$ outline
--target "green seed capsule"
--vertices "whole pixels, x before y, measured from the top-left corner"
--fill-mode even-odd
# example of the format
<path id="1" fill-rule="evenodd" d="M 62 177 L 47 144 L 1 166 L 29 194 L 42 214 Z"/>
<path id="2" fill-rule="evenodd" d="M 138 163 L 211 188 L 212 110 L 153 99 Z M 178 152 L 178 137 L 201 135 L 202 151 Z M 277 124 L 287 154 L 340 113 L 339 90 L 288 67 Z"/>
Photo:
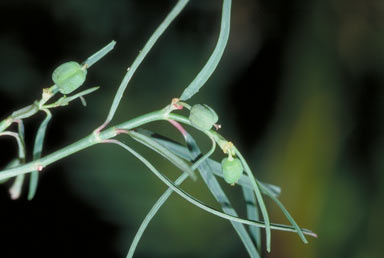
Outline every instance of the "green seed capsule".
<path id="1" fill-rule="evenodd" d="M 224 158 L 222 161 L 222 169 L 224 178 L 227 183 L 233 185 L 239 180 L 243 172 L 243 167 L 240 160 L 236 158 L 232 158 L 232 160 L 231 160 L 228 158 Z"/>
<path id="2" fill-rule="evenodd" d="M 61 65 L 57 67 L 54 71 L 52 75 L 52 80 L 57 86 L 59 90 L 62 94 L 69 94 L 81 86 L 84 82 L 86 78 L 87 70 L 82 68 L 82 66 L 76 62 L 68 62 Z"/>
<path id="3" fill-rule="evenodd" d="M 192 107 L 190 111 L 189 119 L 192 124 L 193 125 L 202 130 L 207 130 L 211 129 L 214 124 L 218 121 L 218 116 L 214 110 L 207 105 L 197 104 L 193 106 Z"/>

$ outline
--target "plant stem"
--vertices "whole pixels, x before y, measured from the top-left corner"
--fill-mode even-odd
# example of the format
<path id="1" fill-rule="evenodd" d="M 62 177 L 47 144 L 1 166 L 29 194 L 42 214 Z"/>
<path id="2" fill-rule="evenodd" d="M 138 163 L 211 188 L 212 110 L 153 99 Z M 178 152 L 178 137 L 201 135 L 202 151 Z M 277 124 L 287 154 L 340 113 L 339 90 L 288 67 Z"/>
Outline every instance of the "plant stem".
<path id="1" fill-rule="evenodd" d="M 114 137 L 119 134 L 115 129 L 121 129 L 130 130 L 148 123 L 155 121 L 172 119 L 185 124 L 190 125 L 190 120 L 186 117 L 181 115 L 169 113 L 168 106 L 166 108 L 139 116 L 123 123 L 113 126 L 99 133 L 93 133 L 59 150 L 44 157 L 19 166 L 0 171 L 0 181 L 23 174 L 30 173 L 33 171 L 42 171 L 46 167 L 51 164 L 66 157 L 106 140 Z"/>
<path id="2" fill-rule="evenodd" d="M 100 143 L 104 140 L 112 138 L 117 135 L 116 129 L 124 129 L 129 130 L 147 123 L 158 120 L 164 120 L 165 118 L 164 114 L 166 110 L 162 109 L 162 110 L 151 112 L 135 118 L 118 125 L 110 127 L 99 134 L 92 133 L 89 135 L 79 140 L 72 144 L 46 156 L 23 165 L 13 168 L 0 171 L 0 180 L 5 179 L 23 174 L 29 173 L 36 170 L 40 171 L 47 166 L 55 162 L 75 153 L 92 146 L 98 143 Z"/>
<path id="3" fill-rule="evenodd" d="M 116 93 L 110 109 L 106 119 L 104 123 L 100 127 L 96 129 L 96 132 L 100 132 L 113 118 L 127 86 L 135 72 L 149 52 L 160 37 L 166 30 L 172 22 L 180 13 L 187 4 L 189 0 L 179 0 L 163 21 L 151 36 L 132 64 L 128 69 L 126 74 L 123 79 Z"/>

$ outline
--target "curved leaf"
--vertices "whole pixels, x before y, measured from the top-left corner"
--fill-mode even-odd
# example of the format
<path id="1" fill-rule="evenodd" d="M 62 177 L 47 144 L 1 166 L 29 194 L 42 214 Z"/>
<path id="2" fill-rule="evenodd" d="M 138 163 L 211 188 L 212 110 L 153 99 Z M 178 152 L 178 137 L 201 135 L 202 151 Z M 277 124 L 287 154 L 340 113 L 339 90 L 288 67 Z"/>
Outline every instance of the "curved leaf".
<path id="1" fill-rule="evenodd" d="M 157 201 L 148 213 L 143 221 L 140 226 L 131 244 L 130 248 L 126 257 L 129 258 L 133 257 L 134 253 L 139 242 L 145 230 L 149 224 L 153 217 L 154 217 L 161 207 L 173 192 L 172 188 L 168 188 Z M 187 173 L 183 173 L 174 183 L 176 185 L 180 185 L 184 180 L 188 178 L 188 174 Z"/>
<path id="2" fill-rule="evenodd" d="M 155 141 L 151 138 L 145 135 L 138 132 L 132 131 L 128 131 L 128 133 L 132 138 L 146 146 L 150 148 L 164 157 L 181 170 L 186 173 L 189 174 L 192 179 L 196 180 L 197 178 L 194 172 L 188 164 L 183 160 Z"/>
<path id="3" fill-rule="evenodd" d="M 199 91 L 200 89 L 206 82 L 210 77 L 216 68 L 222 56 L 228 40 L 229 36 L 230 29 L 231 9 L 231 0 L 224 0 L 223 3 L 221 23 L 219 38 L 215 48 L 212 54 L 205 65 L 195 78 L 183 92 L 181 96 L 180 95 L 180 100 L 185 101 L 189 99 Z"/>
<path id="4" fill-rule="evenodd" d="M 33 159 L 35 160 L 40 158 L 42 153 L 43 145 L 47 126 L 52 116 L 49 110 L 45 109 L 44 110 L 46 113 L 46 117 L 42 122 L 39 127 L 35 140 L 33 151 Z M 29 187 L 28 200 L 32 200 L 34 197 L 36 193 L 38 182 L 39 172 L 34 170 L 31 174 Z"/>
<path id="5" fill-rule="evenodd" d="M 137 69 L 151 49 L 160 37 L 172 22 L 179 14 L 188 2 L 188 0 L 179 0 L 177 3 L 164 20 L 154 32 L 146 43 L 143 49 L 139 53 L 139 54 L 129 68 L 120 85 L 117 91 L 110 109 L 105 122 L 99 129 L 101 129 L 112 120 L 120 102 L 126 88 L 130 80 Z"/>
<path id="6" fill-rule="evenodd" d="M 158 178 L 175 192 L 188 201 L 198 207 L 202 209 L 219 217 L 229 220 L 249 225 L 257 226 L 262 228 L 266 227 L 265 223 L 261 221 L 255 221 L 244 219 L 234 216 L 229 215 L 221 212 L 205 204 L 201 201 L 196 199 L 177 186 L 169 179 L 165 176 L 160 173 L 149 161 L 140 154 L 128 146 L 121 142 L 116 140 L 109 140 L 105 143 L 113 143 L 118 145 L 128 151 L 138 159 L 154 173 Z M 273 224 L 271 223 L 269 228 L 284 231 L 296 232 L 295 228 L 290 226 L 278 224 Z M 309 235 L 316 236 L 311 230 L 304 229 L 303 232 Z"/>

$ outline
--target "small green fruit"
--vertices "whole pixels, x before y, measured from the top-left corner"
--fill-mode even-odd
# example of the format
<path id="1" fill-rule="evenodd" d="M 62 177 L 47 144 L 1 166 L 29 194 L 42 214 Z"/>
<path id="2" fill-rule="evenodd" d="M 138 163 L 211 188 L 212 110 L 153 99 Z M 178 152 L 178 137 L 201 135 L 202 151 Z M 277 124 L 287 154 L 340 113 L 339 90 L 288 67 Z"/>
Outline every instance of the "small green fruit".
<path id="1" fill-rule="evenodd" d="M 69 94 L 81 86 L 84 82 L 86 78 L 87 70 L 82 68 L 82 67 L 79 63 L 71 61 L 63 64 L 57 67 L 54 71 L 52 75 L 52 80 L 57 86 L 59 90 L 62 94 Z"/>
<path id="2" fill-rule="evenodd" d="M 243 172 L 243 167 L 240 160 L 236 158 L 232 158 L 232 160 L 231 160 L 228 158 L 224 158 L 222 161 L 222 169 L 224 178 L 227 183 L 233 185 L 239 180 Z"/>
<path id="3" fill-rule="evenodd" d="M 192 107 L 190 111 L 189 119 L 192 124 L 193 125 L 198 128 L 205 131 L 211 129 L 214 124 L 218 121 L 218 116 L 214 110 L 207 105 L 197 104 L 193 106 Z"/>

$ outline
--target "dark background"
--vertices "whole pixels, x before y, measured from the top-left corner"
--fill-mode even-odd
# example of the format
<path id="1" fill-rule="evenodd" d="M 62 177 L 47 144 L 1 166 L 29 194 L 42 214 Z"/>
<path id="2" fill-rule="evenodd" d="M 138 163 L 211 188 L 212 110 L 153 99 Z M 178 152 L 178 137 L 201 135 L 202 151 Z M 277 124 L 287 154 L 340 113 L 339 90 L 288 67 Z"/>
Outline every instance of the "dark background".
<path id="1" fill-rule="evenodd" d="M 384 112 L 383 68 L 384 64 L 384 0 L 295 0 L 291 1 L 241 0 L 233 3 L 230 41 L 218 69 L 197 96 L 190 100 L 190 104 L 207 103 L 218 112 L 222 126 L 221 133 L 231 140 L 242 150 L 254 169 L 257 179 L 281 186 L 283 190 L 281 199 L 300 225 L 318 233 L 319 237 L 305 246 L 294 233 L 273 232 L 271 257 L 381 257 L 383 224 Z M 56 66 L 67 61 L 82 61 L 113 39 L 117 41 L 115 50 L 89 70 L 85 87 L 100 85 L 101 89 L 87 97 L 88 105 L 85 109 L 79 101 L 53 111 L 53 118 L 48 128 L 44 154 L 53 152 L 87 135 L 103 122 L 118 86 L 126 70 L 152 33 L 176 1 L 72 0 L 53 1 L 1 0 L 0 5 L 0 96 L 1 118 L 41 97 L 41 89 L 51 85 L 51 73 Z M 143 165 L 115 146 L 102 145 L 94 147 L 57 162 L 43 171 L 36 198 L 27 202 L 25 194 L 15 202 L 9 199 L 7 183 L 0 188 L 0 257 L 125 257 L 135 232 L 147 212 L 165 188 Z M 219 31 L 221 1 L 190 1 L 190 3 L 162 37 L 136 73 L 122 101 L 114 124 L 165 106 L 174 97 L 179 96 L 205 63 L 215 45 Z M 174 195 L 150 225 L 139 245 L 136 257 L 248 257 L 242 245 L 229 222 L 205 213 Z M 4 167 L 17 153 L 14 139 L 2 136 L 0 166 Z M 178 173 L 168 163 L 144 148 L 131 143 L 162 171 L 174 176 Z M 212 198 L 200 181 L 187 183 L 185 189 L 195 196 L 214 206 Z M 31 149 L 37 128 L 44 115 L 40 114 L 25 121 L 27 146 Z M 177 132 L 166 124 L 157 123 L 147 128 L 175 136 Z M 287 223 L 277 208 L 270 204 L 272 222 Z M 241 193 L 238 188 L 226 187 L 233 201 L 241 204 Z"/>

